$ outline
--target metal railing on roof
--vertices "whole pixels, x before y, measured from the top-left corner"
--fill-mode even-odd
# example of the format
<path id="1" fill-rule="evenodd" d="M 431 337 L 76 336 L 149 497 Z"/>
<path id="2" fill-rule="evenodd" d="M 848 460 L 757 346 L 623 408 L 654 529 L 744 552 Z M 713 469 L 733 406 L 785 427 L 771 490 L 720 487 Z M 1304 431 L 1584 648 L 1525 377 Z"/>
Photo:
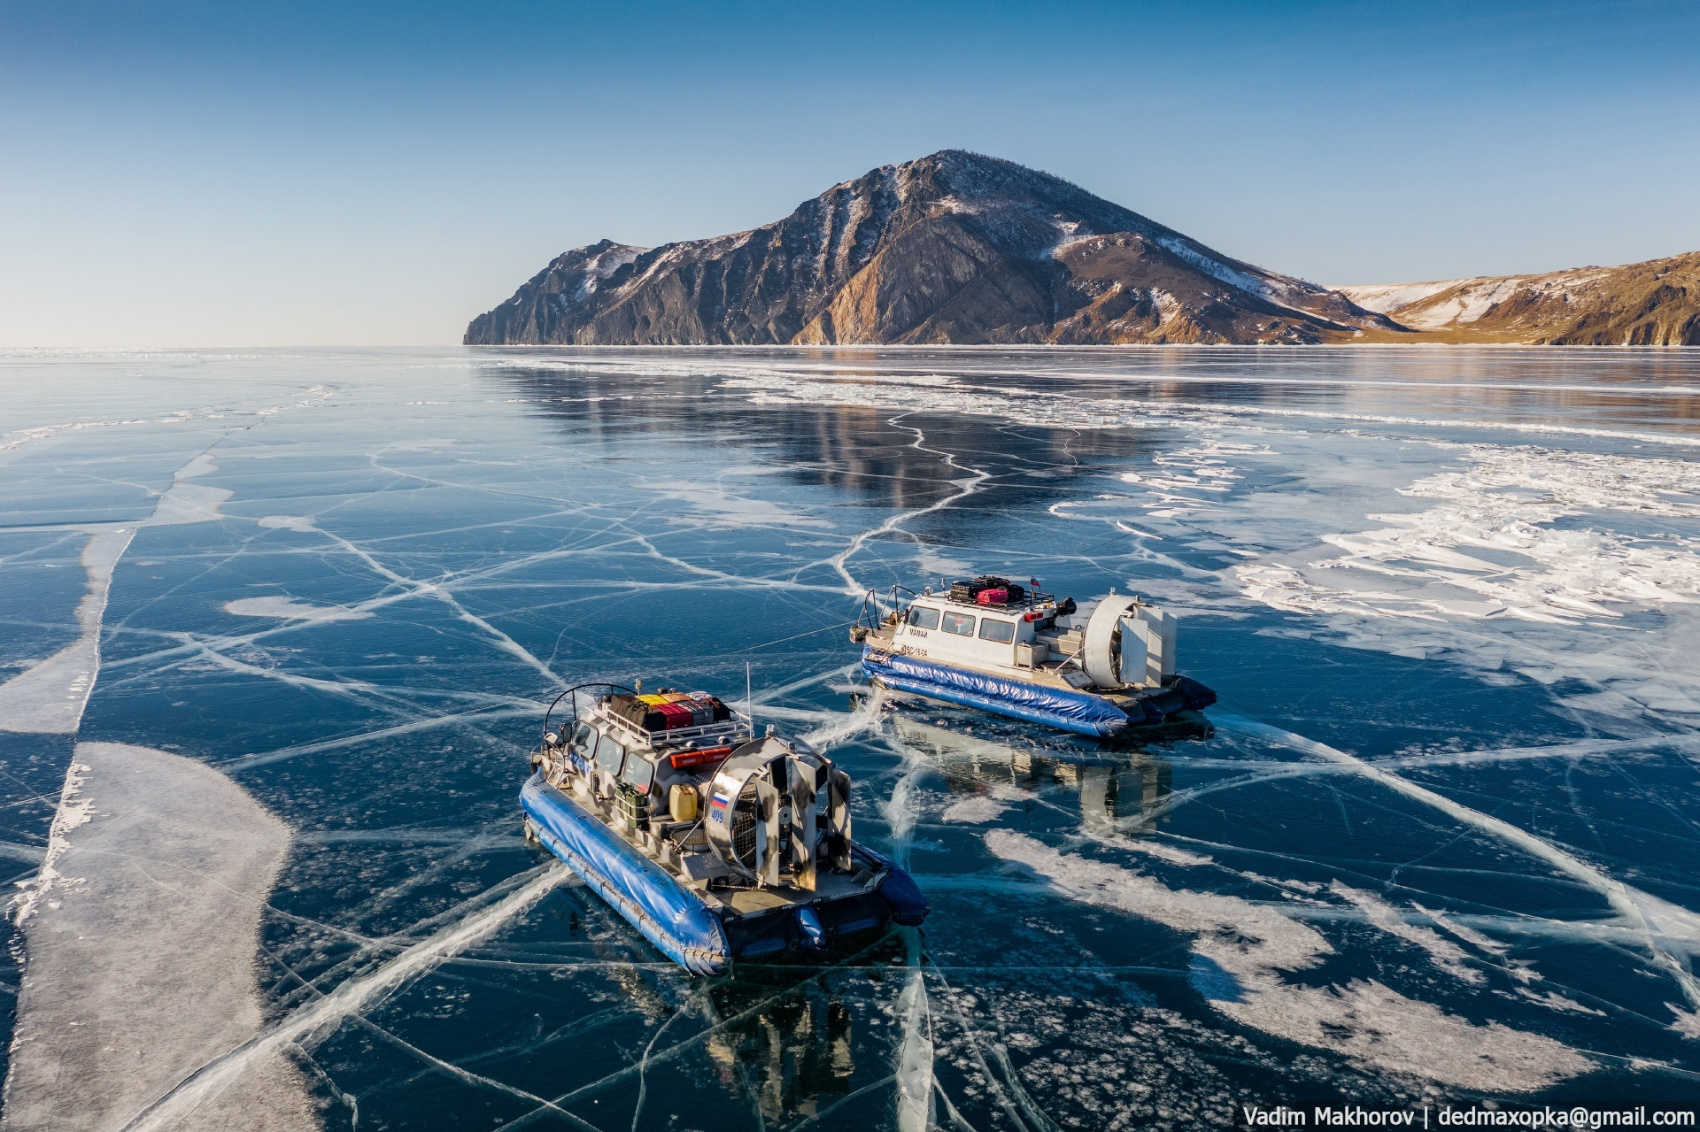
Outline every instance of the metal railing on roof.
<path id="1" fill-rule="evenodd" d="M 747 720 L 734 711 L 732 719 L 701 725 L 655 731 L 649 731 L 608 709 L 605 704 L 598 703 L 586 712 L 586 716 L 600 723 L 606 723 L 613 729 L 646 746 L 653 746 L 658 742 L 683 744 L 693 739 L 711 739 L 743 734 L 753 735 L 753 729 Z"/>

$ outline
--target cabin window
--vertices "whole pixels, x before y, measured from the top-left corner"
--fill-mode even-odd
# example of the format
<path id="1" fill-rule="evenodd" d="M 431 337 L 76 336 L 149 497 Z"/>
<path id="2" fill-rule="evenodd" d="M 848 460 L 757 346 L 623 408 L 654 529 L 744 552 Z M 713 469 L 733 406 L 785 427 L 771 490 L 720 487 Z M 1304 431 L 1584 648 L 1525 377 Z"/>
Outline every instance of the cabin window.
<path id="1" fill-rule="evenodd" d="M 988 617 L 982 619 L 979 635 L 980 639 L 1000 643 L 1008 643 L 1013 640 L 1015 628 L 1014 623 L 995 619 Z"/>
<path id="2" fill-rule="evenodd" d="M 625 753 L 624 748 L 609 735 L 601 735 L 596 750 L 596 761 L 599 767 L 611 776 L 619 777 Z"/>
<path id="3" fill-rule="evenodd" d="M 946 633 L 967 637 L 973 637 L 976 617 L 968 614 L 951 612 L 943 615 L 943 628 Z"/>
<path id="4" fill-rule="evenodd" d="M 577 726 L 569 744 L 569 749 L 587 759 L 591 756 L 595 741 L 596 733 L 588 724 L 580 722 Z"/>
<path id="5" fill-rule="evenodd" d="M 648 793 L 655 773 L 654 764 L 644 757 L 632 757 L 627 759 L 621 780 L 637 789 L 641 793 Z"/>
<path id="6" fill-rule="evenodd" d="M 940 614 L 937 609 L 911 605 L 908 616 L 908 622 L 911 626 L 921 629 L 929 630 L 938 628 Z"/>

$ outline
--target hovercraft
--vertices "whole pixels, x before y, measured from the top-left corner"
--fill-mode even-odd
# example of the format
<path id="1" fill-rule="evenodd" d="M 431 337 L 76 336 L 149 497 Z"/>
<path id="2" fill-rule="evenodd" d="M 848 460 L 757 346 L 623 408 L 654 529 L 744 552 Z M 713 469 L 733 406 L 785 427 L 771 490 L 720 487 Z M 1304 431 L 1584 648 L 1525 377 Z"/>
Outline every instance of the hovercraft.
<path id="1" fill-rule="evenodd" d="M 564 691 L 573 706 L 564 726 L 552 730 L 545 716 L 543 743 L 531 757 L 535 773 L 520 792 L 527 834 L 559 858 L 665 955 L 694 974 L 719 975 L 737 960 L 791 953 L 825 954 L 839 938 L 922 922 L 929 907 L 911 876 L 891 861 L 851 839 L 850 777 L 800 739 L 755 734 L 749 722 L 704 692 L 644 694 L 617 685 L 595 684 Z M 603 688 L 580 714 L 576 693 L 585 688 Z"/>
<path id="2" fill-rule="evenodd" d="M 871 592 L 849 637 L 863 646 L 862 670 L 869 680 L 884 687 L 1098 738 L 1162 738 L 1210 732 L 1200 712 L 1217 700 L 1213 690 L 1175 671 L 1175 617 L 1137 596 L 1110 596 L 1082 606 L 990 575 L 918 594 L 894 586 L 886 606 Z"/>

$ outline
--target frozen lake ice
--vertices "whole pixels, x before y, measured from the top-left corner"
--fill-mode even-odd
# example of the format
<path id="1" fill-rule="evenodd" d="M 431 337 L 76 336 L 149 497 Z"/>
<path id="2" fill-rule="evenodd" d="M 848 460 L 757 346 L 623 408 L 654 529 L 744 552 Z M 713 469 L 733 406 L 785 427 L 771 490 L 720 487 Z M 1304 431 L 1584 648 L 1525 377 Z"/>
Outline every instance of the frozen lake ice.
<path id="1" fill-rule="evenodd" d="M 156 1064 L 207 1028 L 164 1042 L 149 1068 L 158 1096 L 137 1128 L 206 1110 L 279 1119 L 276 1091 L 251 1084 L 287 1059 L 327 1128 L 685 1129 L 925 1127 L 1042 1131 L 1240 1124 L 1242 1107 L 1342 1103 L 1625 1107 L 1688 1103 L 1700 1088 L 1700 353 L 1673 349 L 464 349 L 0 354 L 0 852 L 19 887 L 8 932 L 7 1026 L 22 1034 L 99 1022 L 77 994 L 37 994 L 16 1019 L 19 962 L 53 947 L 86 847 L 123 824 L 100 790 L 76 791 L 77 743 L 123 744 L 189 759 L 225 775 L 288 831 L 287 856 L 259 920 L 257 1034 L 222 1057 Z M 934 906 L 920 933 L 898 934 L 825 966 L 747 965 L 718 981 L 680 973 L 520 833 L 517 796 L 544 704 L 584 679 L 645 680 L 741 696 L 747 661 L 758 719 L 813 736 L 854 776 L 856 836 L 906 862 Z M 857 699 L 856 651 L 845 639 L 865 590 L 1002 572 L 1078 598 L 1145 592 L 1181 614 L 1181 669 L 1222 696 L 1210 740 L 1116 750 L 966 712 Z M 173 902 L 161 898 L 159 935 L 132 928 L 113 947 L 173 939 Z"/>

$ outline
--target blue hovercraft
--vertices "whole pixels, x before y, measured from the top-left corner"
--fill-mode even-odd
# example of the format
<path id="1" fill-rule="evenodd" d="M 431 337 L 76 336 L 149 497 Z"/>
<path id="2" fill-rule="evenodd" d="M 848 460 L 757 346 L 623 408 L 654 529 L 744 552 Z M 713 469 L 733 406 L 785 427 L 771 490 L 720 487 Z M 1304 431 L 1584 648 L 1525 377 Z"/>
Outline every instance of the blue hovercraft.
<path id="1" fill-rule="evenodd" d="M 754 734 L 750 724 L 706 692 L 642 694 L 616 685 L 599 684 L 571 689 L 572 717 L 556 731 L 545 716 L 543 744 L 531 757 L 534 773 L 521 792 L 526 835 L 551 851 L 664 954 L 693 974 L 720 975 L 735 961 L 792 954 L 825 955 L 837 940 L 900 925 L 919 926 L 929 908 L 909 873 L 851 838 L 850 777 L 799 739 Z M 579 688 L 601 688 L 584 712 L 577 711 Z"/>
<path id="2" fill-rule="evenodd" d="M 948 584 L 936 595 L 930 588 L 903 603 L 894 587 L 887 612 L 870 592 L 862 616 L 849 632 L 852 642 L 863 645 L 862 670 L 871 682 L 896 691 L 945 701 L 1101 739 L 1147 739 L 1210 734 L 1209 725 L 1199 713 L 1217 700 L 1211 688 L 1175 672 L 1175 616 L 1137 597 L 1114 594 L 1083 607 L 991 575 Z"/>

